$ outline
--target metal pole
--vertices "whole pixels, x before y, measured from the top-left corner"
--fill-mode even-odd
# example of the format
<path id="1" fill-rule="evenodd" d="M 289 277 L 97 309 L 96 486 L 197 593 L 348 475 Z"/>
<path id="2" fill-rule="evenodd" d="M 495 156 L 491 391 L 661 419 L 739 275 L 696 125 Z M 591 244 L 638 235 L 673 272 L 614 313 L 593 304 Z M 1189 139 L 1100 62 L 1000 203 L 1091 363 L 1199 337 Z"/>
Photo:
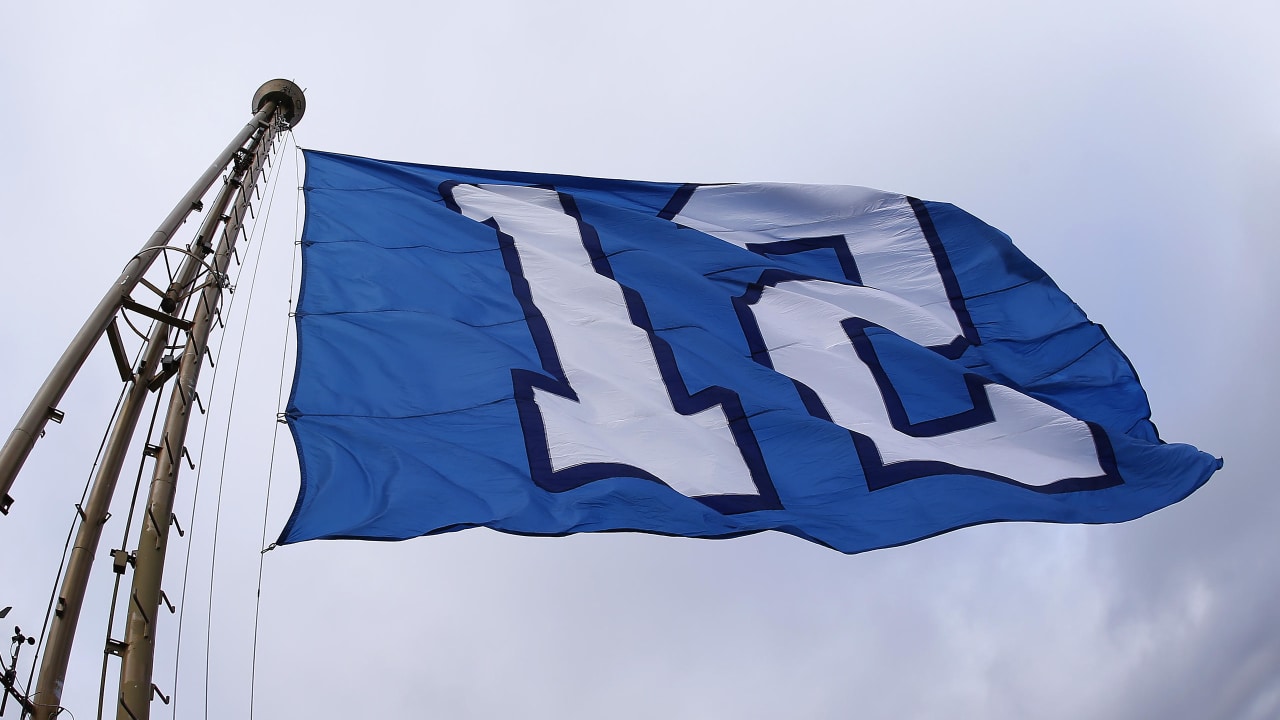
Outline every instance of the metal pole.
<path id="1" fill-rule="evenodd" d="M 156 322 L 146 343 L 145 355 L 133 373 L 132 383 L 116 419 L 85 505 L 80 510 L 82 518 L 68 562 L 45 646 L 35 691 L 31 698 L 35 720 L 50 720 L 59 712 L 64 679 L 92 566 L 122 466 L 148 393 L 159 388 L 150 387 L 169 341 L 170 326 L 163 322 Z M 224 181 L 166 295 L 167 304 L 177 306 L 177 297 L 186 293 L 205 267 L 204 258 L 210 251 L 209 239 L 214 237 L 233 196 L 248 168 L 248 163 L 238 163 L 236 169 Z"/>
<path id="2" fill-rule="evenodd" d="M 128 602 L 117 717 L 121 720 L 147 720 L 153 691 L 168 702 L 152 683 L 157 622 L 170 519 L 175 498 L 177 477 L 185 450 L 184 443 L 199 375 L 214 314 L 221 297 L 221 284 L 211 282 L 200 295 L 163 428 L 136 554 L 134 576 Z M 214 271 L 221 276 L 225 273 L 265 154 L 269 152 L 277 126 L 273 124 L 267 128 L 254 152 L 253 168 L 240 190 L 236 205 L 213 259 Z"/>
<path id="3" fill-rule="evenodd" d="M 254 96 L 254 115 L 177 204 L 103 297 L 53 368 L 0 451 L 0 514 L 6 514 L 14 500 L 8 493 L 18 472 L 70 383 L 128 295 L 159 253 L 158 248 L 167 244 L 192 211 L 199 208 L 201 199 L 254 132 L 266 125 L 278 107 L 284 112 L 286 121 L 296 124 L 306 107 L 300 89 L 290 81 L 274 80 L 263 85 Z"/>

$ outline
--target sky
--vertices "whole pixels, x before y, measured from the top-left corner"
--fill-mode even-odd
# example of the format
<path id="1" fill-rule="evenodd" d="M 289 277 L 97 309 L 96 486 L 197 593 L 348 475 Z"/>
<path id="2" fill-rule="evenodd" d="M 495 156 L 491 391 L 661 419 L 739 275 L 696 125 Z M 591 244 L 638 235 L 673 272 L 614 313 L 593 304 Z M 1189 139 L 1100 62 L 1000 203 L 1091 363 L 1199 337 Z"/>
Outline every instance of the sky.
<path id="1" fill-rule="evenodd" d="M 4 282 L 0 284 L 0 426 L 12 427 L 50 366 L 129 258 L 243 123 L 255 88 L 272 77 L 292 78 L 306 90 L 308 109 L 281 159 L 237 281 L 216 374 L 207 367 L 200 386 L 213 407 L 188 438 L 201 470 L 181 475 L 177 508 L 187 535 L 171 545 L 164 587 L 182 613 L 162 619 L 155 682 L 172 704 L 153 703 L 153 717 L 733 718 L 1271 718 L 1280 716 L 1280 562 L 1275 561 L 1280 493 L 1266 459 L 1280 387 L 1274 368 L 1280 246 L 1272 215 L 1280 188 L 1280 49 L 1273 37 L 1280 10 L 1269 2 L 750 2 L 226 3 L 204 7 L 130 1 L 92 4 L 8 3 L 0 9 L 0 130 L 9 139 L 0 173 Z M 720 542 L 620 534 L 535 539 L 474 530 L 395 543 L 316 541 L 260 552 L 287 520 L 299 483 L 292 441 L 275 420 L 293 361 L 289 323 L 299 186 L 294 145 L 392 160 L 677 182 L 768 181 L 858 184 L 954 203 L 1002 229 L 1114 338 L 1139 370 L 1164 440 L 1192 443 L 1226 460 L 1224 469 L 1187 500 L 1128 524 L 1098 526 L 1010 523 L 970 528 L 903 547 L 849 556 L 776 532 Z M 39 629 L 71 521 L 120 384 L 105 344 L 93 354 L 11 492 L 17 503 L 0 522 L 0 604 L 26 633 Z M 63 701 L 78 720 L 94 717 L 113 580 L 107 551 L 121 545 L 137 458 L 130 457 L 99 554 Z"/>

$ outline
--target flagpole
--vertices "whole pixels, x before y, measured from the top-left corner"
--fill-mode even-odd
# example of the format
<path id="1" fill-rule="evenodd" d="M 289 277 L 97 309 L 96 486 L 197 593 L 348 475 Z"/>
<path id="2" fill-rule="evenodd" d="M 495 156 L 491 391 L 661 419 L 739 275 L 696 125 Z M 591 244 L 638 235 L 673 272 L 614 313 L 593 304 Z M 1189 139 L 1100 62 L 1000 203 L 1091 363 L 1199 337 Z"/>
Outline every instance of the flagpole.
<path id="1" fill-rule="evenodd" d="M 80 368 L 132 291 L 155 259 L 192 212 L 201 209 L 201 199 L 253 134 L 266 125 L 279 108 L 283 110 L 286 120 L 297 122 L 305 108 L 302 92 L 291 81 L 275 80 L 261 86 L 254 98 L 254 116 L 236 135 L 181 199 L 140 250 L 125 267 L 120 276 L 104 295 L 57 362 L 0 450 L 0 514 L 7 514 L 13 502 L 9 492 L 18 473 L 48 421 L 62 418 L 57 405 Z"/>

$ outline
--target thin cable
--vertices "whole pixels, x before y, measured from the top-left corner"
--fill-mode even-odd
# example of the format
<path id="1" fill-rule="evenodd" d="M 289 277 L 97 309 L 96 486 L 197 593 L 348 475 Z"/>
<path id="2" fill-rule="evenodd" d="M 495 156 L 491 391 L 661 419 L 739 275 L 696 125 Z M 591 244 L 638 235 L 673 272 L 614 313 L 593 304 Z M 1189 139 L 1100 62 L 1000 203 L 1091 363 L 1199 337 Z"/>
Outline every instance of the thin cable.
<path id="1" fill-rule="evenodd" d="M 201 459 L 193 486 L 192 505 L 188 519 L 191 536 L 188 540 L 183 567 L 184 571 L 179 603 L 180 607 L 174 657 L 174 686 L 172 696 L 172 709 L 175 718 L 178 712 L 179 686 L 180 676 L 179 672 L 185 619 L 186 597 L 190 579 L 191 554 L 195 543 L 196 514 L 201 481 L 203 475 L 205 450 L 211 423 L 206 421 L 202 430 L 199 455 Z M 222 353 L 226 346 L 225 342 L 220 342 L 212 360 L 213 369 L 208 400 L 210 414 L 217 405 L 219 369 L 221 365 Z M 232 322 L 232 312 L 236 306 L 236 295 L 232 292 L 226 306 L 228 320 L 223 325 L 222 341 L 226 341 L 226 325 Z M 258 222 L 256 216 L 250 230 L 246 235 L 245 243 L 251 245 L 257 232 Z M 228 430 L 230 419 L 229 414 L 224 429 L 224 437 Z M 205 696 L 207 701 L 208 690 L 206 674 Z M 268 172 L 267 183 L 273 182 Z M 244 267 L 240 265 L 239 275 L 243 273 Z M 252 294 L 252 283 L 251 279 L 250 297 Z M 208 641 L 206 636 L 206 650 Z"/>
<path id="2" fill-rule="evenodd" d="M 264 548 L 258 557 L 258 572 L 254 614 L 250 688 L 250 706 L 249 719 L 253 720 L 256 703 L 256 665 L 259 634 L 262 587 L 265 553 L 275 546 L 273 545 Z M 290 279 L 286 321 L 282 346 L 281 363 L 277 395 L 277 413 L 280 413 L 286 371 L 289 340 L 289 331 L 292 325 L 294 298 L 294 280 L 299 252 L 295 250 L 291 254 Z M 263 514 L 262 531 L 260 544 L 266 545 L 267 526 L 275 457 L 279 433 L 278 421 L 273 428 L 271 451 L 268 466 L 268 475 Z M 295 221 L 293 237 L 299 239 L 299 217 L 302 204 L 302 187 L 298 157 L 299 150 L 292 132 L 288 136 L 294 141 L 295 151 L 295 176 L 297 180 L 297 187 L 295 205 Z M 295 249 L 299 241 L 295 239 Z"/>
<path id="3" fill-rule="evenodd" d="M 274 203 L 275 192 L 279 185 L 277 168 L 265 209 L 261 214 L 262 235 L 259 239 L 257 254 L 251 275 L 245 313 L 245 320 L 242 324 L 236 358 L 232 370 L 232 382 L 227 412 L 227 424 L 228 432 L 224 433 L 224 441 L 220 462 L 217 494 L 215 504 L 213 533 L 211 545 L 210 576 L 206 617 L 206 638 L 204 678 L 205 682 L 204 705 L 204 718 L 209 716 L 208 695 L 211 661 L 212 617 L 213 599 L 215 587 L 215 572 L 218 550 L 221 511 L 225 478 L 227 452 L 229 448 L 229 429 L 234 410 L 239 376 L 248 324 L 247 318 L 251 310 L 262 251 L 266 244 L 264 240 L 267 226 Z M 259 222 L 256 217 L 252 232 L 256 232 Z M 282 146 L 280 155 L 285 154 Z"/>
<path id="4" fill-rule="evenodd" d="M 207 445 L 211 414 L 217 406 L 218 396 L 218 377 L 224 343 L 219 342 L 218 347 L 212 358 L 212 373 L 207 403 L 206 420 L 202 427 L 198 454 L 199 460 L 193 484 L 192 507 L 188 517 L 188 534 L 186 551 L 184 557 L 182 583 L 179 597 L 178 628 L 176 632 L 174 662 L 174 686 L 172 696 L 173 713 L 176 718 L 179 696 L 179 666 L 185 622 L 186 597 L 190 578 L 190 567 L 192 551 L 197 536 L 196 513 L 201 482 L 203 476 L 205 452 Z M 228 315 L 234 302 L 234 293 L 228 305 Z M 206 345 L 213 343 L 212 338 Z M 225 339 L 225 331 L 221 340 Z"/>
<path id="5" fill-rule="evenodd" d="M 173 670 L 174 684 L 172 696 L 173 717 L 177 716 L 178 708 L 180 676 L 179 671 L 185 620 L 186 597 L 190 579 L 190 568 L 192 552 L 196 537 L 196 513 L 201 482 L 205 465 L 204 460 L 211 423 L 208 419 L 218 403 L 218 380 L 226 332 L 225 328 L 219 340 L 218 348 L 211 359 L 212 370 L 207 401 L 208 405 L 206 419 L 201 431 L 198 454 L 199 460 L 193 485 L 192 504 L 188 519 L 188 537 L 183 566 L 182 584 L 179 599 L 178 626 L 175 642 Z M 236 296 L 232 293 L 226 307 L 229 320 Z"/>

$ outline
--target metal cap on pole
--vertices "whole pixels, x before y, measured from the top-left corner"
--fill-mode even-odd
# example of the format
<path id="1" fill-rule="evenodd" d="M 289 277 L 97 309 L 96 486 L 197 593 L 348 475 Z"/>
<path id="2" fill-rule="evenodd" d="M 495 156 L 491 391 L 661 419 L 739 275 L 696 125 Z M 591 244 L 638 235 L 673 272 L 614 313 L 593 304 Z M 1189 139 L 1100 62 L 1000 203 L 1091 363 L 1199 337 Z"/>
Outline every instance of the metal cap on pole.
<path id="1" fill-rule="evenodd" d="M 256 92 L 252 100 L 251 112 L 258 113 L 268 101 L 275 101 L 285 121 L 292 127 L 296 127 L 305 113 L 306 105 L 305 98 L 302 90 L 292 81 L 281 79 L 273 79 L 263 84 Z"/>

